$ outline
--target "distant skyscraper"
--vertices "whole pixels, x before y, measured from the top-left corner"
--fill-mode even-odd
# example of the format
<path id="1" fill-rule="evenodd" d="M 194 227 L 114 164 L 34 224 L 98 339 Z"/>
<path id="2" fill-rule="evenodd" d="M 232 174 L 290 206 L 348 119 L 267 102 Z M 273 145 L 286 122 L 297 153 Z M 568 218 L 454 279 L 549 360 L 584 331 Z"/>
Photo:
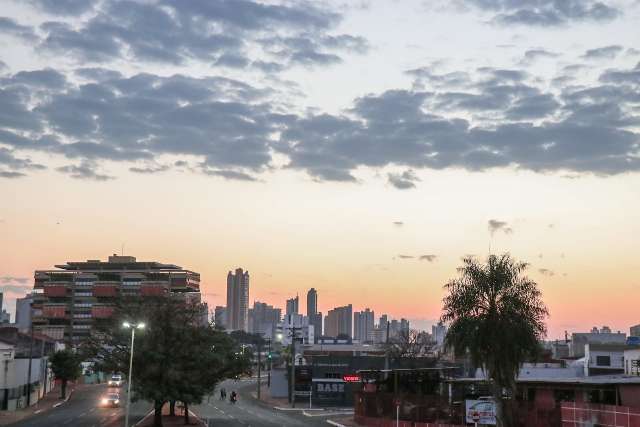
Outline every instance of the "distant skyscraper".
<path id="1" fill-rule="evenodd" d="M 362 343 L 366 342 L 373 341 L 374 319 L 375 315 L 373 311 L 367 308 L 361 312 L 355 312 L 353 316 L 353 323 L 354 331 L 353 338 L 360 341 Z"/>
<path id="2" fill-rule="evenodd" d="M 322 336 L 323 329 L 322 326 L 322 313 L 318 312 L 317 308 L 318 306 L 318 296 L 317 291 L 312 287 L 307 294 L 307 316 L 309 319 L 309 323 L 314 326 L 314 334 L 316 338 Z"/>
<path id="3" fill-rule="evenodd" d="M 315 314 L 317 313 L 317 291 L 313 288 L 312 288 L 308 291 L 307 296 L 307 316 L 310 317 Z"/>
<path id="4" fill-rule="evenodd" d="M 226 308 L 227 316 L 225 324 L 227 329 L 232 330 L 239 330 L 248 331 L 249 285 L 250 279 L 249 272 L 239 268 L 235 270 L 235 274 L 229 271 L 227 278 L 227 304 Z"/>
<path id="5" fill-rule="evenodd" d="M 33 299 L 32 295 L 28 293 L 25 297 L 16 299 L 16 308 L 15 321 L 17 326 L 19 330 L 24 332 L 29 330 L 31 326 L 31 306 Z"/>
<path id="6" fill-rule="evenodd" d="M 352 305 L 351 304 L 341 307 L 337 307 L 332 310 L 329 310 L 325 318 L 324 335 L 336 337 L 339 335 L 346 335 L 352 338 Z"/>
<path id="7" fill-rule="evenodd" d="M 440 321 L 437 325 L 433 325 L 432 328 L 432 339 L 436 344 L 441 345 L 444 343 L 447 331 L 447 329 L 445 325 L 441 322 Z"/>
<path id="8" fill-rule="evenodd" d="M 281 310 L 265 303 L 258 302 L 254 302 L 253 308 L 249 310 L 249 317 L 250 321 L 249 328 L 249 333 L 257 333 L 271 338 L 274 333 L 276 326 L 281 321 Z"/>
<path id="9" fill-rule="evenodd" d="M 297 314 L 299 314 L 299 297 L 297 296 L 294 298 L 288 299 L 286 302 L 286 315 Z"/>
<path id="10" fill-rule="evenodd" d="M 226 307 L 222 306 L 217 306 L 215 307 L 214 318 L 214 322 L 216 327 L 221 328 L 226 328 Z"/>

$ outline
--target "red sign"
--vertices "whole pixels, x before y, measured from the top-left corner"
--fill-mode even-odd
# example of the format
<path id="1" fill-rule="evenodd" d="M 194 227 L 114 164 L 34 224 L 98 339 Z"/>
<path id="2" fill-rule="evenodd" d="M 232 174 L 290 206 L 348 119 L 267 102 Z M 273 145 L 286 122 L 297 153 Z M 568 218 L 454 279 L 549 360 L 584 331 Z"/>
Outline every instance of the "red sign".
<path id="1" fill-rule="evenodd" d="M 397 407 L 401 406 L 401 402 L 402 403 L 400 398 L 396 398 L 394 401 L 395 406 L 399 406 Z"/>
<path id="2" fill-rule="evenodd" d="M 343 381 L 348 383 L 359 382 L 361 381 L 361 377 L 358 375 L 343 375 Z"/>
<path id="3" fill-rule="evenodd" d="M 478 422 L 480 419 L 480 414 L 478 412 L 474 412 L 472 415 L 472 419 L 474 422 Z"/>

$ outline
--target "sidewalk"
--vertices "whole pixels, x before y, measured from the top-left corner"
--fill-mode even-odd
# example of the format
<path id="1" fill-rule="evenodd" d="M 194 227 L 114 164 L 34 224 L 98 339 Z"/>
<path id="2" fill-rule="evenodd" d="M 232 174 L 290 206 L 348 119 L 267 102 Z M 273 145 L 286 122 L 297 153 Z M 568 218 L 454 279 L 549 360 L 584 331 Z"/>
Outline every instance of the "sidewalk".
<path id="1" fill-rule="evenodd" d="M 58 384 L 39 401 L 34 405 L 27 408 L 21 409 L 14 411 L 0 411 L 0 425 L 8 425 L 40 413 L 45 412 L 67 401 L 72 395 L 75 390 L 84 387 L 84 384 L 77 384 L 69 383 L 67 386 L 67 398 L 63 401 L 60 397 L 60 387 Z"/>

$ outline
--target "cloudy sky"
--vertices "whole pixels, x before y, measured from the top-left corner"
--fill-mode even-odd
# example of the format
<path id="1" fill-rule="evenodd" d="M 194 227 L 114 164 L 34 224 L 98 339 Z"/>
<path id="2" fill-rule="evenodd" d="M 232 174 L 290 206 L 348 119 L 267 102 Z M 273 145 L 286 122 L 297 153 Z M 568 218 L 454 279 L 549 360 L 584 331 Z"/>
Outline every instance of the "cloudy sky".
<path id="1" fill-rule="evenodd" d="M 550 337 L 604 323 L 620 330 L 640 322 L 632 296 L 640 289 L 638 253 L 640 193 L 640 3 L 636 0 L 340 0 L 332 1 L 180 0 L 0 0 L 0 286 L 5 292 L 5 308 L 13 311 L 13 299 L 32 285 L 33 270 L 70 260 L 101 258 L 120 250 L 143 259 L 176 263 L 202 273 L 204 295 L 211 305 L 222 304 L 226 271 L 241 265 L 252 273 L 251 298 L 283 306 L 285 298 L 315 287 L 320 291 L 320 310 L 347 303 L 426 322 L 439 317 L 443 283 L 455 275 L 461 256 L 505 252 L 530 263 L 529 274 L 539 282 L 550 310 Z"/>

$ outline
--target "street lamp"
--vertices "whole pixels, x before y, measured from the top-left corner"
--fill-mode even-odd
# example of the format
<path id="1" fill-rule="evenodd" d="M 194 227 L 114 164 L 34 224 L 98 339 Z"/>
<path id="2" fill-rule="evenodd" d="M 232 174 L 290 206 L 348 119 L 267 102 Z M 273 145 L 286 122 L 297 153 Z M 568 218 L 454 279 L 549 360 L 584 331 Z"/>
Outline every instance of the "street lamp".
<path id="1" fill-rule="evenodd" d="M 122 326 L 127 329 L 131 329 L 131 343 L 130 362 L 128 378 L 127 398 L 126 402 L 125 423 L 125 427 L 129 427 L 129 420 L 130 400 L 132 377 L 132 368 L 134 347 L 135 331 L 137 329 L 144 329 L 146 325 L 142 321 L 134 325 L 129 322 L 125 321 Z"/>

